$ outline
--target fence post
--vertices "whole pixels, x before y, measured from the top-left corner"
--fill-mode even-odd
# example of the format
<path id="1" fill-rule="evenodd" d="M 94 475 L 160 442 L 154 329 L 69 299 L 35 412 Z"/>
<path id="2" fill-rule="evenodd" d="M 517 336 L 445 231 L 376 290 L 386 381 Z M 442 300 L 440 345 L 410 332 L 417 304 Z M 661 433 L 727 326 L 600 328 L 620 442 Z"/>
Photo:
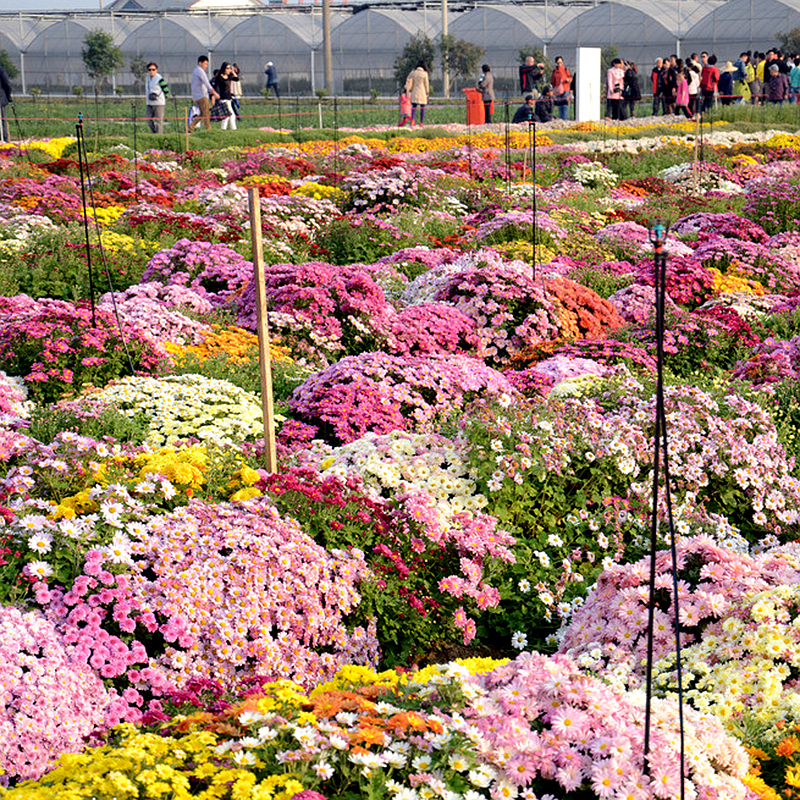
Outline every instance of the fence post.
<path id="1" fill-rule="evenodd" d="M 275 473 L 277 469 L 271 365 L 271 357 L 269 336 L 262 240 L 260 199 L 257 187 L 252 187 L 248 191 L 256 300 L 257 323 L 262 408 L 264 429 L 265 467 L 268 472 Z"/>

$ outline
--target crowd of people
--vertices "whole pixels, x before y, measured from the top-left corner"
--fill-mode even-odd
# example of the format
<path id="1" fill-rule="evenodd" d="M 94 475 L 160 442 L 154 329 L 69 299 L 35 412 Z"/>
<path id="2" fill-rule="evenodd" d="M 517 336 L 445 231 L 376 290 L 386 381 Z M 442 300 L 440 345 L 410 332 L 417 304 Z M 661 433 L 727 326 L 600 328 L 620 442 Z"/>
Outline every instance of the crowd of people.
<path id="1" fill-rule="evenodd" d="M 735 62 L 728 61 L 719 68 L 716 55 L 706 52 L 692 53 L 685 61 L 676 55 L 656 59 L 651 71 L 652 111 L 654 115 L 679 114 L 691 118 L 712 108 L 716 102 L 726 105 L 737 103 L 765 104 L 800 103 L 800 55 L 787 56 L 778 49 L 771 49 L 764 52 L 743 52 Z M 513 123 L 550 122 L 556 112 L 559 119 L 567 119 L 574 92 L 574 77 L 565 66 L 562 57 L 557 57 L 548 80 L 544 63 L 537 63 L 529 56 L 519 68 L 520 89 L 525 102 L 514 114 Z M 636 116 L 637 105 L 642 99 L 642 84 L 636 62 L 614 58 L 605 74 L 606 119 L 623 120 Z"/>
<path id="2" fill-rule="evenodd" d="M 765 52 L 743 51 L 734 62 L 728 61 L 720 68 L 715 54 L 704 51 L 698 56 L 695 52 L 685 61 L 674 55 L 656 60 L 651 72 L 653 100 L 652 114 L 682 114 L 690 118 L 701 112 L 711 110 L 716 100 L 724 106 L 734 103 L 769 104 L 782 104 L 786 102 L 797 102 L 800 97 L 800 56 L 786 56 L 778 49 L 771 49 Z"/>
<path id="3" fill-rule="evenodd" d="M 653 114 L 684 114 L 688 119 L 712 108 L 714 104 L 800 102 L 800 55 L 787 56 L 777 48 L 765 52 L 743 51 L 736 60 L 720 66 L 715 53 L 693 53 L 685 60 L 674 54 L 656 59 L 650 73 Z M 519 67 L 519 88 L 525 102 L 515 111 L 512 122 L 516 124 L 568 119 L 575 92 L 575 78 L 561 56 L 555 57 L 552 70 L 529 55 Z M 240 118 L 241 74 L 237 64 L 225 62 L 208 77 L 209 58 L 201 55 L 191 77 L 192 112 L 188 122 L 190 132 L 201 125 L 210 130 L 212 120 L 220 120 L 222 129 L 235 129 Z M 605 75 L 606 119 L 624 120 L 635 116 L 637 105 L 642 99 L 642 77 L 635 62 L 614 58 Z M 425 61 L 419 61 L 407 77 L 400 99 L 401 125 L 423 126 L 430 93 L 430 79 Z M 165 110 L 170 91 L 155 62 L 149 62 L 145 84 L 148 123 L 153 133 L 163 133 Z M 495 99 L 495 83 L 489 64 L 483 64 L 476 86 L 483 106 L 483 123 L 491 124 Z M 273 61 L 265 63 L 266 97 L 272 92 L 280 99 L 278 74 Z M 12 94 L 7 81 L 0 81 L 0 116 Z M 7 139 L 6 121 L 0 117 L 0 137 Z"/>

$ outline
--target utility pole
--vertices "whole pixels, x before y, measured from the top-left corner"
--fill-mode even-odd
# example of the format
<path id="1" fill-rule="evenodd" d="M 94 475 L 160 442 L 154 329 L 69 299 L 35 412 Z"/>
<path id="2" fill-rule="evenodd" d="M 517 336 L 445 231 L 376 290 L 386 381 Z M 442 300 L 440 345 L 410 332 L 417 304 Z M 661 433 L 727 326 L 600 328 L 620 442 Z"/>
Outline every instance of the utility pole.
<path id="1" fill-rule="evenodd" d="M 324 75 L 325 89 L 329 95 L 333 95 L 332 47 L 331 44 L 331 15 L 330 0 L 323 0 L 322 13 L 323 11 L 323 38 L 324 60 Z"/>
<path id="2" fill-rule="evenodd" d="M 445 41 L 449 34 L 448 23 L 448 9 L 447 0 L 442 0 L 442 36 Z M 450 98 L 450 83 L 449 64 L 445 61 L 443 72 L 443 94 L 445 98 Z"/>

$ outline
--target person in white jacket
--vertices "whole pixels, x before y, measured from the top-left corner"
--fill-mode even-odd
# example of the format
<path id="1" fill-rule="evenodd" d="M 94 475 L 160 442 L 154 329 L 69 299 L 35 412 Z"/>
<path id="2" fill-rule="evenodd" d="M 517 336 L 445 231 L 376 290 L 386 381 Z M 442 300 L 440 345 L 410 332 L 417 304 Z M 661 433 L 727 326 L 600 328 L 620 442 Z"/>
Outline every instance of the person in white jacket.
<path id="1" fill-rule="evenodd" d="M 166 81 L 158 72 L 158 65 L 154 62 L 150 62 L 147 66 L 148 73 L 145 83 L 145 91 L 147 99 L 146 115 L 151 131 L 159 134 L 163 133 L 166 103 L 170 91 Z"/>

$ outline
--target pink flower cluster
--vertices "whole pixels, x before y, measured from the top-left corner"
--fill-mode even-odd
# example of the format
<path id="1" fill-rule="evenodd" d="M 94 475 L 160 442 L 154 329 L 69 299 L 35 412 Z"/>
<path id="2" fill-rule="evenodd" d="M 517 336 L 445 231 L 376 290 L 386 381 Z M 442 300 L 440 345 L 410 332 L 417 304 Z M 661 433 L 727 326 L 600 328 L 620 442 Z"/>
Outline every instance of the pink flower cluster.
<path id="1" fill-rule="evenodd" d="M 382 433 L 410 428 L 428 432 L 438 419 L 482 396 L 513 395 L 514 391 L 502 374 L 484 365 L 481 361 L 463 356 L 417 356 L 401 357 L 375 352 L 345 358 L 309 378 L 296 389 L 289 403 L 290 407 L 303 421 L 318 425 L 323 434 L 337 442 L 350 442 L 367 432 Z"/>
<path id="2" fill-rule="evenodd" d="M 358 587 L 367 570 L 361 551 L 328 551 L 316 544 L 292 519 L 282 519 L 273 505 L 262 499 L 243 504 L 193 504 L 153 521 L 148 537 L 137 548 L 136 567 L 130 579 L 135 593 L 148 608 L 171 613 L 163 634 L 171 644 L 150 663 L 170 683 L 180 686 L 192 676 L 212 677 L 233 683 L 251 674 L 290 679 L 306 685 L 329 678 L 343 663 L 376 664 L 378 653 L 374 632 L 360 627 L 348 631 L 345 620 L 361 602 Z M 144 672 L 128 675 L 132 682 L 148 682 Z"/>
<path id="3" fill-rule="evenodd" d="M 302 264 L 279 264 L 271 266 L 266 275 L 266 292 L 270 310 L 270 326 L 283 341 L 305 347 L 307 356 L 316 362 L 315 353 L 320 353 L 327 359 L 334 359 L 344 354 L 355 354 L 379 348 L 384 344 L 391 330 L 393 310 L 387 302 L 382 290 L 360 265 L 336 266 L 321 262 L 311 262 Z M 255 286 L 251 280 L 240 299 L 238 325 L 254 331 L 256 321 Z M 303 331 L 303 341 L 298 335 L 298 330 Z"/>
<path id="4" fill-rule="evenodd" d="M 539 797 L 561 797 L 576 794 L 600 798 L 634 798 L 646 800 L 679 796 L 680 752 L 678 711 L 674 703 L 657 699 L 653 705 L 649 775 L 645 775 L 643 754 L 644 712 L 638 699 L 581 670 L 563 654 L 551 657 L 529 652 L 490 672 L 465 679 L 465 691 L 473 698 L 463 710 L 463 719 L 454 721 L 456 728 L 469 737 L 491 770 L 485 782 L 493 798 L 515 797 L 520 789 L 528 786 Z M 751 800 L 755 797 L 743 782 L 750 763 L 745 748 L 725 733 L 721 721 L 685 710 L 686 776 L 687 797 Z"/>
<path id="5" fill-rule="evenodd" d="M 227 305 L 253 278 L 253 265 L 234 250 L 224 245 L 201 241 L 193 241 L 185 238 L 177 241 L 174 246 L 156 253 L 149 261 L 143 276 L 143 281 L 156 281 L 187 286 L 205 292 L 214 306 Z"/>
<path id="6" fill-rule="evenodd" d="M 56 300 L 33 300 L 23 294 L 12 298 L 0 298 L 0 356 L 9 372 L 23 378 L 29 385 L 29 390 L 36 399 L 54 400 L 69 388 L 78 389 L 84 384 L 104 385 L 108 380 L 130 371 L 126 356 L 126 347 L 136 369 L 148 372 L 157 369 L 163 358 L 156 344 L 135 327 L 124 325 L 121 331 L 113 314 L 102 308 L 96 309 L 94 326 L 89 305 Z"/>
<path id="7" fill-rule="evenodd" d="M 567 654 L 579 664 L 594 670 L 601 670 L 620 683 L 637 687 L 643 682 L 646 660 L 650 557 L 646 557 L 632 564 L 613 564 L 602 573 L 584 605 L 573 615 L 568 625 L 560 633 L 559 652 Z M 689 645 L 699 640 L 708 624 L 722 618 L 744 598 L 773 587 L 800 584 L 795 554 L 777 549 L 756 557 L 740 554 L 719 546 L 708 537 L 698 536 L 680 541 L 678 549 L 679 607 L 682 645 Z M 660 550 L 656 558 L 657 571 L 654 648 L 654 659 L 659 660 L 675 649 L 674 608 L 671 553 Z"/>
<path id="8" fill-rule="evenodd" d="M 83 748 L 85 739 L 103 720 L 108 697 L 102 682 L 90 668 L 73 653 L 51 623 L 37 612 L 24 612 L 9 606 L 0 606 L 0 770 L 19 779 L 36 779 L 54 764 L 63 753 L 78 752 Z"/>

